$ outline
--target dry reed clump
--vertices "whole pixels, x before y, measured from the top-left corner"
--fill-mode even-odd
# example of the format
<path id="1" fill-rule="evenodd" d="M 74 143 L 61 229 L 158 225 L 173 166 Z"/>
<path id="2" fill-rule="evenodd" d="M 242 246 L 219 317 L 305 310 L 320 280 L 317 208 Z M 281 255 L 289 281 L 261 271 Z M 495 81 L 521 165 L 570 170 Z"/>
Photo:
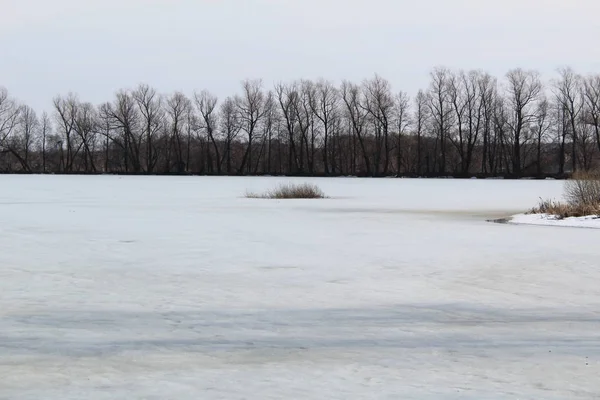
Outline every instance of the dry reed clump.
<path id="1" fill-rule="evenodd" d="M 275 199 L 322 199 L 326 197 L 321 189 L 317 185 L 306 183 L 301 184 L 283 184 L 266 192 L 259 194 L 252 192 L 246 192 L 246 198 Z"/>
<path id="2" fill-rule="evenodd" d="M 540 199 L 538 206 L 529 211 L 533 214 L 545 214 L 552 215 L 560 219 L 571 217 L 596 216 L 600 217 L 600 174 L 587 172 L 575 173 L 572 178 L 564 182 L 564 197 L 566 201 L 565 203 L 552 200 L 546 200 Z"/>
<path id="3" fill-rule="evenodd" d="M 600 216 L 600 204 L 594 205 L 573 205 L 568 203 L 560 202 L 553 200 L 545 200 L 541 199 L 538 205 L 529 211 L 530 214 L 545 214 L 554 216 L 559 219 L 573 217 L 596 216 Z"/>

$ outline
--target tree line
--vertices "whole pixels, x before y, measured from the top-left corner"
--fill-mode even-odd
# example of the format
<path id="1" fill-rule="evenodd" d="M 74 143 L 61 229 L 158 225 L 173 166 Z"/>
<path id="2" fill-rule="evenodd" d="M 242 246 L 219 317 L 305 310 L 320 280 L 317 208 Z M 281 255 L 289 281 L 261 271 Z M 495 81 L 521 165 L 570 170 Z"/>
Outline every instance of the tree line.
<path id="1" fill-rule="evenodd" d="M 437 176 L 528 177 L 561 176 L 577 171 L 595 168 L 600 160 L 600 75 L 581 76 L 569 68 L 560 69 L 555 79 L 544 82 L 537 71 L 514 69 L 499 79 L 483 71 L 457 71 L 439 67 L 431 71 L 429 86 L 411 97 L 404 91 L 394 92 L 389 81 L 377 75 L 360 83 L 301 80 L 276 84 L 267 89 L 261 80 L 244 80 L 238 94 L 222 99 L 205 90 L 194 92 L 191 97 L 179 92 L 164 95 L 144 83 L 133 89 L 119 90 L 111 101 L 97 105 L 83 101 L 73 93 L 53 98 L 52 112 L 39 115 L 32 108 L 13 99 L 5 89 L 0 88 L 0 173 L 90 173 L 155 174 L 362 176 Z"/>

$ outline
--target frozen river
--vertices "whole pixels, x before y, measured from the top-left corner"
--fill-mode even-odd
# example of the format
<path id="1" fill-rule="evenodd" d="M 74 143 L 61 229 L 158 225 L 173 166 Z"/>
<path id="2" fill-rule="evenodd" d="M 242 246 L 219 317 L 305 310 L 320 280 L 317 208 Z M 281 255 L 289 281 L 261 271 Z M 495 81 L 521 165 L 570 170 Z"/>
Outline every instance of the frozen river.
<path id="1" fill-rule="evenodd" d="M 321 200 L 262 200 L 242 198 L 246 190 L 258 191 L 292 179 L 266 178 L 0 176 L 0 399 L 448 399 L 592 399 L 600 396 L 600 230 L 492 224 L 485 220 L 525 211 L 541 197 L 561 197 L 562 184 L 556 181 L 358 179 L 312 179 L 332 198 Z"/>

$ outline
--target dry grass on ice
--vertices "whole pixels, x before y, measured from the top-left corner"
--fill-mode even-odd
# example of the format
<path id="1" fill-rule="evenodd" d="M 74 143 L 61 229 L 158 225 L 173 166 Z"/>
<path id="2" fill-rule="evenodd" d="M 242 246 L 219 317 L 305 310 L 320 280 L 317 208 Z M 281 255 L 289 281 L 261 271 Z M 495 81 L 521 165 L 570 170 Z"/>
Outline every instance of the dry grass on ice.
<path id="1" fill-rule="evenodd" d="M 571 217 L 600 216 L 600 174 L 587 172 L 583 173 L 575 173 L 572 178 L 564 182 L 564 197 L 567 202 L 561 202 L 553 200 L 545 200 L 541 199 L 539 205 L 528 212 L 531 214 L 542 214 L 553 215 L 560 219 Z"/>
<path id="2" fill-rule="evenodd" d="M 316 185 L 307 183 L 301 184 L 283 184 L 275 188 L 262 193 L 246 192 L 246 198 L 273 199 L 322 199 L 326 197 L 322 190 Z"/>

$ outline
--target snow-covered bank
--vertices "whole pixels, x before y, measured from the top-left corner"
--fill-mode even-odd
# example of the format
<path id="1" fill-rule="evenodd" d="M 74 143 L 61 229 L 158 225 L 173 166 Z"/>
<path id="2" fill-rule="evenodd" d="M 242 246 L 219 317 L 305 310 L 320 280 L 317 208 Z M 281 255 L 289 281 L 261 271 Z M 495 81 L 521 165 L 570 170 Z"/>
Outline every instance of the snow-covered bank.
<path id="1" fill-rule="evenodd" d="M 514 224 L 535 225 L 568 227 L 591 228 L 600 229 L 600 217 L 596 216 L 572 217 L 561 219 L 554 215 L 542 214 L 519 214 L 511 217 L 507 222 Z"/>

